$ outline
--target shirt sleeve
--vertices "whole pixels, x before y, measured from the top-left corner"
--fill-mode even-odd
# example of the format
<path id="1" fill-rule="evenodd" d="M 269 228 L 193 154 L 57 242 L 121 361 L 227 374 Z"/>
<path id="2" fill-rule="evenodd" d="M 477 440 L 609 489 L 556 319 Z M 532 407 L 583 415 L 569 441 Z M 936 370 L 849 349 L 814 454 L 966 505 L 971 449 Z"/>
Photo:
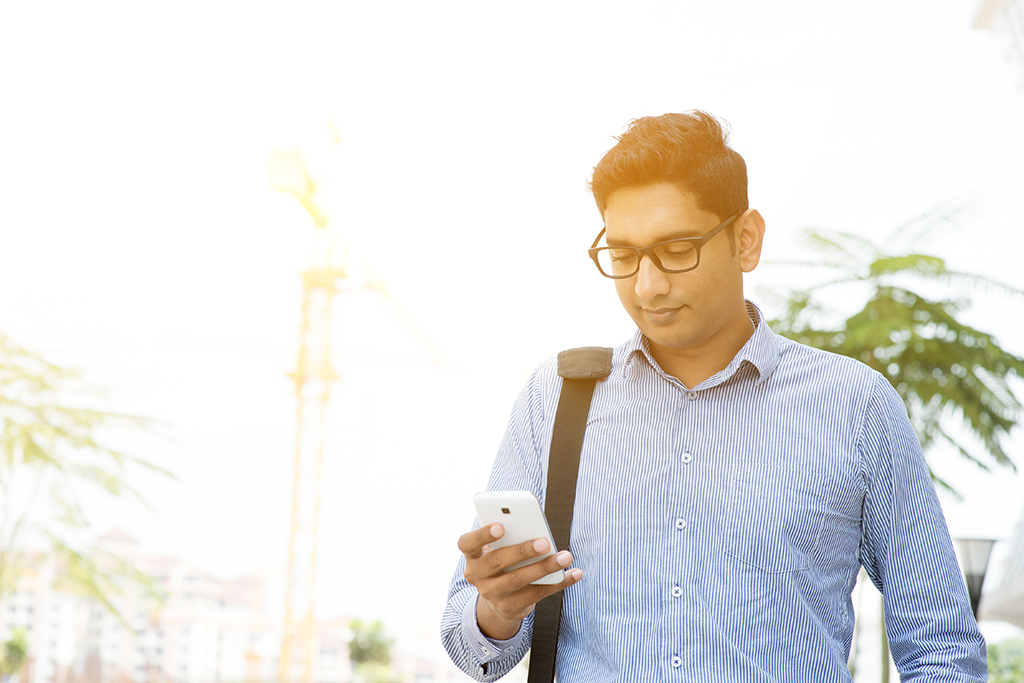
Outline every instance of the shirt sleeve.
<path id="1" fill-rule="evenodd" d="M 919 443 L 902 400 L 884 377 L 878 375 L 866 410 L 859 448 L 866 488 L 863 515 L 862 564 L 883 598 L 886 625 L 892 656 L 904 682 L 983 682 L 987 680 L 986 645 L 972 614 L 969 599 L 940 505 Z"/>
<path id="2" fill-rule="evenodd" d="M 443 645 L 454 663 L 469 676 L 478 681 L 495 681 L 507 674 L 521 661 L 529 647 L 532 632 L 533 614 L 529 615 L 516 635 L 507 640 L 493 640 L 483 635 L 477 624 L 476 617 L 477 591 L 467 583 L 465 588 L 450 596 L 442 621 L 441 635 Z"/>
<path id="3" fill-rule="evenodd" d="M 513 638 L 503 641 L 491 640 L 482 634 L 476 621 L 477 590 L 464 579 L 465 558 L 460 556 L 448 593 L 448 598 L 441 625 L 442 643 L 455 665 L 472 678 L 479 681 L 495 681 L 511 671 L 523 658 L 531 646 L 533 612 L 525 619 L 519 631 Z M 547 450 L 540 435 L 544 433 L 544 409 L 541 398 L 539 370 L 533 374 L 516 401 L 509 424 L 494 462 L 488 483 L 487 490 L 530 490 L 543 501 Z M 477 519 L 473 528 L 480 527 Z"/>

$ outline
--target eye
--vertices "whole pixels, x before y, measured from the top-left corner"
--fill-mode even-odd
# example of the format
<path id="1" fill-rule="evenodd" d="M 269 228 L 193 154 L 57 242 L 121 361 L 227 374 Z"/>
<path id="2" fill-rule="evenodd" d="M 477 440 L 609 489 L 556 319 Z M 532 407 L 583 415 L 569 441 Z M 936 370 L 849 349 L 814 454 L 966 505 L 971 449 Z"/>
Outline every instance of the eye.
<path id="1" fill-rule="evenodd" d="M 680 241 L 678 242 L 672 242 L 663 246 L 661 252 L 670 256 L 678 256 L 688 254 L 695 250 L 692 243 L 684 241 Z"/>
<path id="2" fill-rule="evenodd" d="M 616 263 L 626 263 L 635 260 L 636 256 L 636 252 L 629 249 L 610 249 L 608 252 L 612 261 Z"/>

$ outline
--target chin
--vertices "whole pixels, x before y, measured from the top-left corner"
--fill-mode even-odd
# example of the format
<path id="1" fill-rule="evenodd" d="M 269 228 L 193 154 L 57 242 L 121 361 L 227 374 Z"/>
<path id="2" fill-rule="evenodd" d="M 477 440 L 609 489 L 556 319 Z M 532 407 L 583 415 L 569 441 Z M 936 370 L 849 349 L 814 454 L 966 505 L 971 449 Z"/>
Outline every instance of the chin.
<path id="1" fill-rule="evenodd" d="M 681 332 L 673 333 L 657 327 L 652 327 L 648 325 L 640 327 L 643 334 L 655 345 L 666 348 L 683 348 L 690 345 L 691 341 L 690 337 Z"/>
<path id="2" fill-rule="evenodd" d="M 693 341 L 689 338 L 683 339 L 678 338 L 658 339 L 647 335 L 651 342 L 662 348 L 669 349 L 682 349 L 687 348 L 693 345 Z"/>

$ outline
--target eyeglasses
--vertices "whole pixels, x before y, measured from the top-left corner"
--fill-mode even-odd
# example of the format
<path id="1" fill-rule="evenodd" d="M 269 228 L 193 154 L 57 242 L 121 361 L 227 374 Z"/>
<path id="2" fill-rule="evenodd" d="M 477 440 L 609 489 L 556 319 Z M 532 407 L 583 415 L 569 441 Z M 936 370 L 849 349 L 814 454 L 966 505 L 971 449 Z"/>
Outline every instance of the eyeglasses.
<path id="1" fill-rule="evenodd" d="M 596 247 L 607 229 L 602 229 L 588 252 L 603 276 L 614 279 L 628 278 L 638 273 L 642 257 L 647 255 L 659 269 L 667 273 L 681 273 L 696 269 L 699 264 L 700 249 L 713 237 L 735 221 L 743 212 L 739 211 L 700 237 L 694 238 L 681 238 L 664 241 L 645 247 L 616 246 Z"/>

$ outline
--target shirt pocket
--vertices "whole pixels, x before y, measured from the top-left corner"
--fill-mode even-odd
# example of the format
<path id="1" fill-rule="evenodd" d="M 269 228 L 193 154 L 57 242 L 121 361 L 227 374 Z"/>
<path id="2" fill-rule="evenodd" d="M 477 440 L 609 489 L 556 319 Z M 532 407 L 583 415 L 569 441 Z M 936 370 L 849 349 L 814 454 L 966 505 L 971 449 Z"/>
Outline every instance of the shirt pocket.
<path id="1" fill-rule="evenodd" d="M 825 515 L 822 505 L 821 482 L 813 473 L 771 462 L 738 460 L 733 463 L 729 488 L 727 513 L 729 534 L 725 542 L 726 554 L 767 573 L 783 573 L 808 569 L 821 535 Z"/>

